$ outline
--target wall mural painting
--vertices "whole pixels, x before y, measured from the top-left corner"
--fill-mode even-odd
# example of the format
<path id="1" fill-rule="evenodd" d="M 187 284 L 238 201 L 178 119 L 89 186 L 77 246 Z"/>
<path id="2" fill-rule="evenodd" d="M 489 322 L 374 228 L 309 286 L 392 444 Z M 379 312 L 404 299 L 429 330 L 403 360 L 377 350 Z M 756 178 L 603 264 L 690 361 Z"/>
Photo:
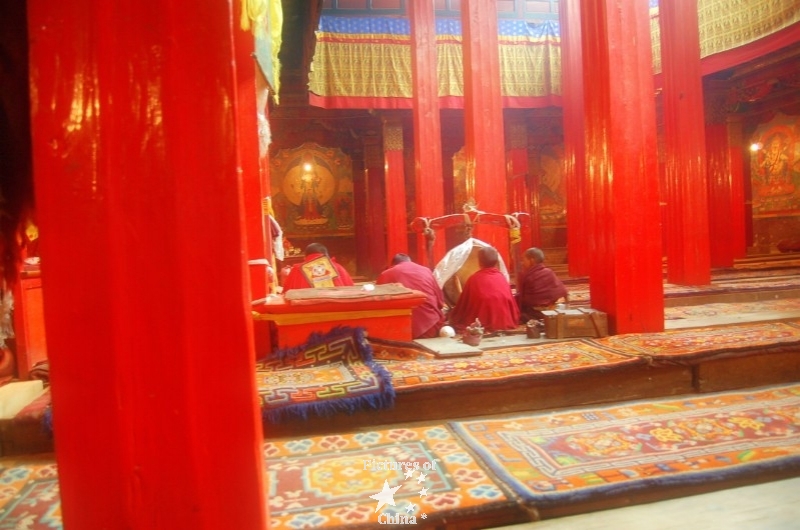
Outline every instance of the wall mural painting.
<path id="1" fill-rule="evenodd" d="M 275 217 L 283 229 L 285 237 L 290 240 L 295 237 L 352 236 L 354 232 L 354 203 L 351 159 L 339 149 L 325 148 L 313 143 L 306 143 L 297 148 L 280 150 L 271 160 L 271 187 Z"/>
<path id="2" fill-rule="evenodd" d="M 752 138 L 752 145 L 758 149 L 751 152 L 751 161 L 753 217 L 800 216 L 800 121 L 797 117 L 778 114 L 771 122 L 759 126 Z"/>
<path id="3" fill-rule="evenodd" d="M 542 225 L 558 226 L 566 223 L 566 198 L 565 181 L 562 168 L 563 164 L 564 150 L 563 145 L 544 145 L 530 148 L 529 164 L 531 173 L 537 175 L 539 201 L 540 209 L 539 214 Z M 468 203 L 475 194 L 468 189 L 468 183 L 466 179 L 466 165 L 463 147 L 453 156 L 454 188 L 453 212 L 463 212 L 463 205 Z M 475 206 L 480 209 L 479 200 Z"/>
<path id="4" fill-rule="evenodd" d="M 563 145 L 541 145 L 532 149 L 529 164 L 531 174 L 538 175 L 538 188 L 540 211 L 540 220 L 542 227 L 564 225 L 566 221 L 566 196 L 565 181 L 563 173 L 563 167 L 564 149 Z"/>

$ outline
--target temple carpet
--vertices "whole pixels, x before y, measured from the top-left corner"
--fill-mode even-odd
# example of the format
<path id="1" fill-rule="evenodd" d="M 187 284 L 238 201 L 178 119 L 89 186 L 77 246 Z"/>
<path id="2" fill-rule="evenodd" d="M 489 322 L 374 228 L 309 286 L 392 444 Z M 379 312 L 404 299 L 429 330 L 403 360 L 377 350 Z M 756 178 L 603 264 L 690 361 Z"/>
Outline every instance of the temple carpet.
<path id="1" fill-rule="evenodd" d="M 760 322 L 727 326 L 672 330 L 663 332 L 556 341 L 526 339 L 528 344 L 484 350 L 480 356 L 440 358 L 414 343 L 369 340 L 375 360 L 390 373 L 395 395 L 393 407 L 379 410 L 359 410 L 350 415 L 322 416 L 310 421 L 290 420 L 264 427 L 268 436 L 319 434 L 350 428 L 418 421 L 437 421 L 519 411 L 535 411 L 636 399 L 655 398 L 800 381 L 800 320 L 784 322 Z"/>
<path id="2" fill-rule="evenodd" d="M 720 485 L 781 477 L 797 476 L 800 471 L 800 383 L 756 389 L 659 400 L 643 401 L 557 412 L 455 422 L 450 426 L 479 456 L 482 463 L 514 491 L 525 504 L 543 518 L 584 511 L 598 505 L 629 504 L 640 495 L 645 499 L 656 490 L 659 498 L 685 494 L 690 491 L 719 489 Z"/>
<path id="3" fill-rule="evenodd" d="M 355 341 L 330 335 L 294 362 L 272 371 L 263 361 L 257 374 L 268 436 L 323 434 L 341 429 L 420 420 L 437 421 L 519 411 L 541 410 L 644 398 L 731 389 L 800 380 L 800 365 L 796 332 L 800 316 L 800 300 L 782 299 L 744 304 L 711 304 L 667 309 L 667 324 L 680 322 L 680 326 L 661 334 L 614 336 L 601 339 L 549 340 L 529 339 L 521 332 L 484 338 L 479 356 L 441 358 L 416 344 L 371 339 L 368 353 Z M 3 454 L 46 451 L 52 449 L 52 439 L 42 425 L 51 395 L 47 393 L 2 429 Z M 724 317 L 754 318 L 762 314 L 775 321 L 710 327 Z M 298 366 L 319 365 L 323 370 L 304 370 Z M 363 355 L 374 355 L 374 362 Z M 313 422 L 302 419 L 313 415 Z M 690 328 L 703 323 L 705 328 Z"/>
<path id="4" fill-rule="evenodd" d="M 277 422 L 288 417 L 306 419 L 309 415 L 322 416 L 340 412 L 351 413 L 362 408 L 380 409 L 392 405 L 394 401 L 394 392 L 389 373 L 372 359 L 372 350 L 366 340 L 364 329 L 339 326 L 326 333 L 314 333 L 304 345 L 278 350 L 256 363 L 256 380 L 263 418 L 269 422 Z"/>
<path id="5" fill-rule="evenodd" d="M 800 298 L 800 267 L 747 270 L 724 269 L 712 271 L 711 284 L 696 286 L 677 285 L 664 281 L 664 295 L 665 307 L 693 305 L 726 302 L 754 302 L 762 300 L 773 300 L 779 298 Z M 588 278 L 571 278 L 564 280 L 569 292 L 570 304 L 576 306 L 591 306 Z"/>
<path id="6" fill-rule="evenodd" d="M 689 496 L 651 502 L 531 522 L 492 528 L 496 530 L 591 530 L 684 530 L 691 529 L 714 530 L 791 530 L 797 527 L 797 522 L 800 518 L 800 477 L 746 485 Z"/>
<path id="7" fill-rule="evenodd" d="M 800 383 L 743 390 L 620 403 L 567 410 L 485 417 L 459 421 L 411 424 L 310 437 L 301 436 L 266 441 L 264 449 L 269 488 L 268 497 L 272 528 L 372 528 L 381 523 L 415 524 L 417 528 L 475 529 L 546 519 L 786 478 L 800 475 Z M 51 455 L 0 458 L 0 528 L 62 528 L 55 458 Z"/>

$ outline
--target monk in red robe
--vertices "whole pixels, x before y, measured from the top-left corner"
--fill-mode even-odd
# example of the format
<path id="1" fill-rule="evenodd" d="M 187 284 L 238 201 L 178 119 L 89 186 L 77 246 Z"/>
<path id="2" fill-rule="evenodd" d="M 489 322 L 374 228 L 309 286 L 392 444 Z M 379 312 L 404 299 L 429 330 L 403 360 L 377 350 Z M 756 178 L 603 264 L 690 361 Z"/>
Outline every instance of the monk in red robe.
<path id="1" fill-rule="evenodd" d="M 541 249 L 533 247 L 526 250 L 522 258 L 524 270 L 518 280 L 516 298 L 518 302 L 523 323 L 531 319 L 540 320 L 544 318 L 542 311 L 554 308 L 557 301 L 562 298 L 568 302 L 568 292 L 564 284 L 557 276 L 553 270 L 544 265 L 544 254 Z"/>
<path id="2" fill-rule="evenodd" d="M 304 262 L 294 265 L 284 281 L 283 294 L 292 289 L 317 287 L 350 286 L 355 284 L 345 268 L 328 255 L 327 247 L 319 243 L 311 243 L 306 247 Z"/>
<path id="3" fill-rule="evenodd" d="M 442 290 L 435 279 L 431 270 L 424 266 L 413 262 L 407 254 L 399 253 L 393 258 L 392 266 L 381 273 L 376 282 L 378 284 L 399 283 L 408 288 L 424 292 L 427 300 L 412 310 L 412 338 L 428 338 L 437 337 L 441 328 L 446 321 L 442 309 L 444 305 L 444 299 Z"/>
<path id="4" fill-rule="evenodd" d="M 468 278 L 456 305 L 449 314 L 449 321 L 460 333 L 467 326 L 472 324 L 477 317 L 487 332 L 516 329 L 519 319 L 519 311 L 508 281 L 497 267 L 499 259 L 497 250 L 492 247 L 482 247 L 478 253 L 478 260 L 480 269 Z"/>

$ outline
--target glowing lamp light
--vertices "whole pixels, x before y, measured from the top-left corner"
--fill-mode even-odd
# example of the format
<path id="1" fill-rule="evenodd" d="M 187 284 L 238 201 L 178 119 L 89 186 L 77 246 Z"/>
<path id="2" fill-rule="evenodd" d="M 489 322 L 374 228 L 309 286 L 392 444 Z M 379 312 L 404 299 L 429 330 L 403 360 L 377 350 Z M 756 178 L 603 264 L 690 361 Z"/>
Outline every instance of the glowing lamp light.
<path id="1" fill-rule="evenodd" d="M 761 143 L 753 143 L 752 145 L 751 143 L 750 149 L 751 151 L 756 152 L 762 149 L 763 148 L 763 144 Z"/>
<path id="2" fill-rule="evenodd" d="M 303 167 L 304 171 L 309 172 L 312 170 L 312 164 L 307 162 L 303 164 Z"/>

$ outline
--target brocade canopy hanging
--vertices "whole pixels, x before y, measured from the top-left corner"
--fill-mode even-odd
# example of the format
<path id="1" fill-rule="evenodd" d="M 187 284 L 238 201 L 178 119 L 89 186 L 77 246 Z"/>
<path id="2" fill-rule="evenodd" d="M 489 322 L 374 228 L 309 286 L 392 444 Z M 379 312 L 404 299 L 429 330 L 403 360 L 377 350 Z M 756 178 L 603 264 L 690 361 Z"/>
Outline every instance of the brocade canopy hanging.
<path id="1" fill-rule="evenodd" d="M 330 16 L 323 13 L 317 33 L 316 48 L 309 77 L 310 101 L 312 105 L 328 108 L 412 108 L 412 77 L 410 21 L 404 17 L 382 17 Z M 558 22 L 533 23 L 523 20 L 499 19 L 498 24 L 498 40 L 503 106 L 510 108 L 535 108 L 561 104 L 561 52 Z M 715 61 L 712 69 L 704 68 L 704 74 L 732 66 L 745 59 L 735 54 L 736 49 L 758 42 L 800 23 L 800 4 L 795 0 L 698 0 L 698 10 L 701 57 L 705 59 L 728 52 L 724 61 Z M 451 18 L 436 18 L 436 30 L 439 107 L 443 108 L 463 108 L 462 21 Z M 651 27 L 654 73 L 660 73 L 660 38 L 657 2 L 651 0 Z M 779 48 L 783 41 L 773 40 L 770 49 L 759 50 L 763 53 Z"/>
<path id="2" fill-rule="evenodd" d="M 313 104 L 324 107 L 411 108 L 412 80 L 410 26 L 408 19 L 383 17 L 340 17 L 322 16 L 317 34 L 317 44 L 309 83 Z M 501 89 L 506 107 L 530 107 L 557 104 L 560 93 L 560 48 L 557 23 L 549 22 L 535 26 L 519 20 L 500 20 L 498 24 L 501 79 Z M 438 88 L 441 107 L 454 108 L 463 106 L 463 79 L 461 22 L 455 19 L 436 19 Z"/>

